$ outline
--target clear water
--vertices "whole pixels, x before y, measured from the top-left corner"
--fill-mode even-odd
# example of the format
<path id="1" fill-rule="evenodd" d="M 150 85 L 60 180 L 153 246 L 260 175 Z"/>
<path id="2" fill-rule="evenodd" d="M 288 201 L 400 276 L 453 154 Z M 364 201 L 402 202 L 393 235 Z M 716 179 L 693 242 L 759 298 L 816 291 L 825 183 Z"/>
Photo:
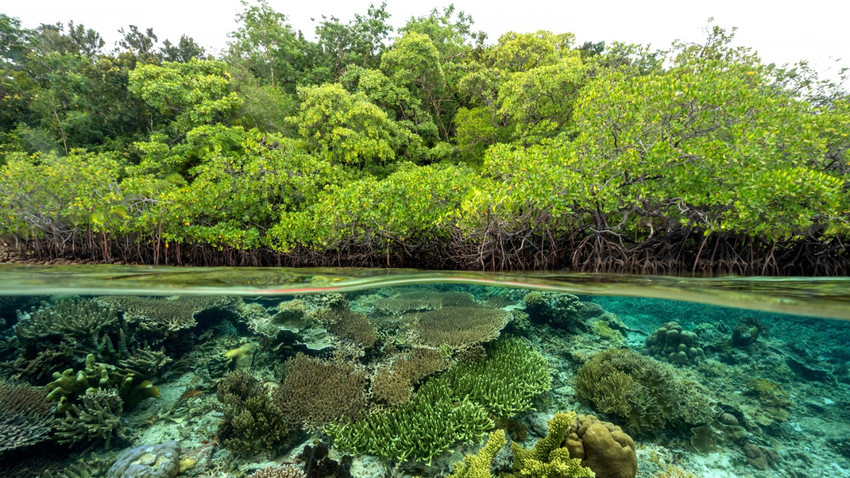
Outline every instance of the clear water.
<path id="1" fill-rule="evenodd" d="M 596 469 L 597 476 L 627 476 L 635 459 L 638 477 L 723 477 L 850 476 L 850 279 L 740 278 L 700 279 L 587 275 L 438 273 L 403 270 L 327 269 L 206 269 L 93 266 L 56 267 L 0 266 L 0 471 L 5 476 L 107 476 L 108 470 L 135 460 L 137 466 L 172 467 L 183 476 L 421 476 L 448 476 L 454 463 L 477 451 L 493 429 L 505 429 L 508 440 L 530 450 L 547 431 L 547 421 L 561 411 L 594 416 L 627 433 L 635 445 L 593 445 L 574 419 L 573 430 L 589 455 L 603 456 L 601 466 L 588 457 L 582 463 Z M 508 445 L 491 460 L 491 476 L 521 472 Z M 136 447 L 172 441 L 176 449 L 154 448 L 127 458 Z M 378 417 L 401 428 L 381 433 Z M 415 421 L 425 408 L 437 419 Z M 262 469 L 277 465 L 289 467 L 275 475 Z"/>

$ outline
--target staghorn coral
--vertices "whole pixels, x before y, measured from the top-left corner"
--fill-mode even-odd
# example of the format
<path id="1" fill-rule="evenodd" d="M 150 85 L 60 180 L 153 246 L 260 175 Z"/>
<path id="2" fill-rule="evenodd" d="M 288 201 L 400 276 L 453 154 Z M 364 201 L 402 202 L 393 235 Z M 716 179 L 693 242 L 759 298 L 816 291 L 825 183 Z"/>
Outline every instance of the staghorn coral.
<path id="1" fill-rule="evenodd" d="M 52 404 L 47 399 L 47 390 L 26 385 L 17 385 L 4 382 L 0 382 L 0 455 L 8 451 L 19 449 L 48 440 L 54 423 Z"/>
<path id="2" fill-rule="evenodd" d="M 636 433 L 650 433 L 664 428 L 668 423 L 679 427 L 700 425 L 712 420 L 715 415 L 715 403 L 704 387 L 689 379 L 670 365 L 639 354 L 629 349 L 612 349 L 595 354 L 577 371 L 576 392 L 578 399 L 603 413 L 615 415 L 626 420 L 628 429 Z"/>
<path id="3" fill-rule="evenodd" d="M 65 417 L 57 420 L 55 435 L 57 442 L 72 445 L 80 443 L 89 443 L 99 440 L 105 441 L 105 448 L 109 447 L 112 438 L 121 433 L 121 422 L 120 417 L 123 410 L 123 402 L 116 390 L 90 389 L 79 399 L 78 403 L 71 404 L 65 412 Z"/>
<path id="4" fill-rule="evenodd" d="M 292 424 L 314 430 L 334 421 L 352 419 L 358 416 L 366 406 L 366 373 L 349 363 L 333 363 L 299 353 L 295 357 L 286 361 L 287 371 L 286 376 L 275 392 L 275 397 L 287 420 Z"/>
<path id="5" fill-rule="evenodd" d="M 216 396 L 218 400 L 223 406 L 223 418 L 218 427 L 218 436 L 224 446 L 234 454 L 242 456 L 250 456 L 261 450 L 277 450 L 284 444 L 288 434 L 287 424 L 280 407 L 268 394 L 261 383 L 250 372 L 242 371 L 229 372 L 218 386 Z"/>
<path id="6" fill-rule="evenodd" d="M 81 365 L 82 358 L 89 354 L 93 354 L 100 359 L 113 358 L 126 349 L 126 344 L 121 333 L 117 312 L 90 299 L 72 299 L 60 301 L 51 306 L 45 306 L 26 314 L 19 313 L 19 321 L 15 328 L 15 333 L 21 348 L 20 356 L 14 366 L 22 375 L 39 382 L 49 377 L 56 371 Z"/>
<path id="7" fill-rule="evenodd" d="M 580 459 L 583 466 L 592 470 L 597 478 L 635 478 L 637 471 L 637 460 L 634 441 L 617 426 L 609 422 L 602 421 L 591 415 L 577 415 L 576 420 L 576 428 L 569 435 L 564 446 L 569 450 L 570 457 Z"/>
<path id="8" fill-rule="evenodd" d="M 258 469 L 248 477 L 250 478 L 307 478 L 303 471 L 291 465 L 282 465 L 280 466 L 274 466 Z"/>
<path id="9" fill-rule="evenodd" d="M 401 461 L 412 460 L 431 462 L 433 458 L 451 448 L 455 443 L 477 441 L 484 433 L 493 428 L 493 423 L 484 408 L 467 399 L 457 400 L 446 381 L 441 378 L 432 378 L 422 385 L 411 400 L 406 404 L 392 409 L 379 411 L 367 416 L 356 422 L 335 422 L 325 427 L 325 431 L 334 441 L 335 448 L 345 451 L 374 454 L 385 459 Z"/>
<path id="10" fill-rule="evenodd" d="M 507 324 L 511 317 L 510 313 L 500 309 L 492 309 L 480 307 L 452 307 L 411 314 L 406 317 L 413 321 L 412 328 L 417 338 L 418 342 L 426 346 L 437 347 L 447 346 L 453 349 L 462 349 L 498 338 L 501 331 Z"/>
<path id="11" fill-rule="evenodd" d="M 663 358 L 672 363 L 681 364 L 693 364 L 704 358 L 704 352 L 697 342 L 697 335 L 693 332 L 687 331 L 683 331 L 682 327 L 676 322 L 668 322 L 658 329 L 650 336 L 646 339 L 646 345 L 651 355 Z"/>
<path id="12" fill-rule="evenodd" d="M 512 443 L 511 447 L 514 454 L 513 468 L 515 477 L 544 478 L 594 478 L 594 472 L 582 465 L 580 459 L 571 457 L 568 449 L 561 446 L 576 429 L 575 412 L 568 413 L 558 412 L 548 421 L 549 426 L 547 436 L 539 439 L 533 448 L 529 450 L 524 449 L 516 442 Z"/>
<path id="13" fill-rule="evenodd" d="M 154 379 L 165 364 L 171 362 L 171 358 L 165 355 L 162 350 L 155 351 L 148 348 L 136 350 L 128 357 L 119 360 L 115 371 L 121 375 L 135 377 L 136 379 L 147 380 Z"/>
<path id="14" fill-rule="evenodd" d="M 445 376 L 450 383 L 453 391 L 458 397 L 466 397 L 484 406 L 498 417 L 509 418 L 517 413 L 531 408 L 533 399 L 551 387 L 551 375 L 548 369 L 548 362 L 540 353 L 534 350 L 528 342 L 517 338 L 507 338 L 498 342 L 486 357 L 470 362 L 461 363 L 448 371 Z"/>
<path id="15" fill-rule="evenodd" d="M 478 453 L 474 455 L 467 455 L 462 462 L 456 462 L 454 465 L 454 471 L 448 478 L 491 478 L 490 467 L 495 457 L 498 453 L 506 444 L 505 431 L 501 429 L 490 432 L 486 445 L 480 449 Z"/>
<path id="16" fill-rule="evenodd" d="M 104 296 L 96 299 L 99 303 L 110 306 L 123 312 L 126 321 L 137 324 L 143 329 L 161 332 L 174 332 L 194 327 L 197 323 L 195 319 L 198 314 L 204 311 L 212 309 L 229 309 L 238 310 L 239 299 L 220 296 L 187 296 L 165 297 L 115 296 Z"/>

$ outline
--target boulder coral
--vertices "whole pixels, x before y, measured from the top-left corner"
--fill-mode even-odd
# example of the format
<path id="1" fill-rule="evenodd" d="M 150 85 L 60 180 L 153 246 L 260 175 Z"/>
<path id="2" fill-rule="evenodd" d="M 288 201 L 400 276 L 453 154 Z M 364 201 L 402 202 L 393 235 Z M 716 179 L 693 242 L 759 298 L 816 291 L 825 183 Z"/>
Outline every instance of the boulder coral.
<path id="1" fill-rule="evenodd" d="M 591 415 L 577 415 L 576 420 L 576 426 L 575 431 L 571 432 L 564 445 L 569 451 L 571 458 L 580 459 L 583 466 L 592 470 L 598 478 L 635 478 L 637 471 L 637 459 L 635 449 L 635 444 L 631 437 L 623 432 L 621 428 L 609 422 L 602 421 Z"/>

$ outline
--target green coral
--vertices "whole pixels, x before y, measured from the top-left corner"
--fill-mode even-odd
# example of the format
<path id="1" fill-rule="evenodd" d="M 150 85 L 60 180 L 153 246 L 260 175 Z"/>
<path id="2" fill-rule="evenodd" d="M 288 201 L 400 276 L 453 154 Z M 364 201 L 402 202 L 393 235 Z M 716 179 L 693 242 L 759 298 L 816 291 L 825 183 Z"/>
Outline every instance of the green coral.
<path id="1" fill-rule="evenodd" d="M 420 460 L 429 461 L 456 443 L 472 441 L 494 427 L 489 414 L 506 417 L 531 408 L 533 398 L 549 389 L 551 380 L 546 360 L 525 341 L 514 337 L 498 342 L 486 357 L 456 366 L 443 375 L 426 381 L 409 402 L 396 408 L 378 412 L 356 422 L 331 425 L 325 428 L 338 448 L 358 453 L 369 453 L 393 460 Z"/>
<path id="2" fill-rule="evenodd" d="M 456 397 L 466 397 L 475 402 L 480 404 L 499 417 L 509 418 L 519 412 L 530 409 L 534 398 L 550 389 L 551 379 L 547 360 L 526 341 L 516 338 L 508 338 L 498 342 L 486 357 L 470 362 L 460 364 L 449 370 L 446 376 Z"/>
<path id="3" fill-rule="evenodd" d="M 140 379 L 132 373 L 123 373 L 111 365 L 96 362 L 94 354 L 89 354 L 86 358 L 85 368 L 76 372 L 72 369 L 67 369 L 61 373 L 57 372 L 53 374 L 54 380 L 46 385 L 49 391 L 48 399 L 58 402 L 57 409 L 60 413 L 68 411 L 72 403 L 91 390 L 107 390 L 114 389 L 120 396 L 123 402 L 131 408 L 146 398 L 159 397 L 159 390 L 146 379 Z M 151 364 L 143 360 L 149 373 Z M 154 360 L 160 355 L 153 354 Z"/>
<path id="4" fill-rule="evenodd" d="M 455 463 L 454 467 L 454 471 L 449 478 L 491 478 L 490 467 L 496 455 L 506 443 L 505 430 L 499 429 L 490 433 L 486 444 L 476 455 L 467 455 L 462 462 Z"/>
<path id="5" fill-rule="evenodd" d="M 582 467 L 580 459 L 570 458 L 569 451 L 561 446 L 574 429 L 575 421 L 575 412 L 566 413 L 558 412 L 549 422 L 549 429 L 546 437 L 540 439 L 531 450 L 524 449 L 517 443 L 512 443 L 512 450 L 514 454 L 514 477 L 545 478 L 592 478 L 596 475 L 588 468 Z"/>
<path id="6" fill-rule="evenodd" d="M 77 403 L 70 404 L 65 413 L 65 417 L 58 420 L 55 433 L 56 440 L 61 443 L 72 445 L 80 443 L 88 443 L 98 440 L 103 440 L 107 449 L 112 438 L 121 431 L 121 416 L 123 409 L 123 402 L 116 390 L 89 389 Z"/>
<path id="7" fill-rule="evenodd" d="M 337 448 L 344 451 L 373 454 L 389 460 L 414 460 L 431 462 L 434 457 L 448 450 L 455 444 L 476 441 L 494 426 L 485 408 L 467 399 L 456 401 L 446 380 L 437 377 L 425 383 L 408 403 L 399 407 L 374 413 L 359 421 L 327 425 L 325 429 Z"/>
<path id="8" fill-rule="evenodd" d="M 630 430 L 639 433 L 649 433 L 662 429 L 669 424 L 686 428 L 707 423 L 716 415 L 715 403 L 705 388 L 671 366 L 628 349 L 609 350 L 595 354 L 577 372 L 576 391 L 579 400 L 606 414 L 615 415 L 625 419 Z"/>

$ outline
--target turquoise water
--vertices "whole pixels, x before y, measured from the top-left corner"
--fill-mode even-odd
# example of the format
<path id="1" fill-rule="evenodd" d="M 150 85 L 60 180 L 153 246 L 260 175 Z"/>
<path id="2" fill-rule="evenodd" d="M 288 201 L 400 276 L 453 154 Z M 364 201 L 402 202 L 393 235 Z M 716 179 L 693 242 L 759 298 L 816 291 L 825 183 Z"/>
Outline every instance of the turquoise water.
<path id="1" fill-rule="evenodd" d="M 589 469 L 601 477 L 723 477 L 850 476 L 850 279 L 699 279 L 586 275 L 438 273 L 352 269 L 201 269 L 100 266 L 64 267 L 0 266 L 0 468 L 5 476 L 449 476 L 454 465 L 491 442 L 474 463 L 488 463 L 491 476 L 536 476 L 582 476 Z"/>

